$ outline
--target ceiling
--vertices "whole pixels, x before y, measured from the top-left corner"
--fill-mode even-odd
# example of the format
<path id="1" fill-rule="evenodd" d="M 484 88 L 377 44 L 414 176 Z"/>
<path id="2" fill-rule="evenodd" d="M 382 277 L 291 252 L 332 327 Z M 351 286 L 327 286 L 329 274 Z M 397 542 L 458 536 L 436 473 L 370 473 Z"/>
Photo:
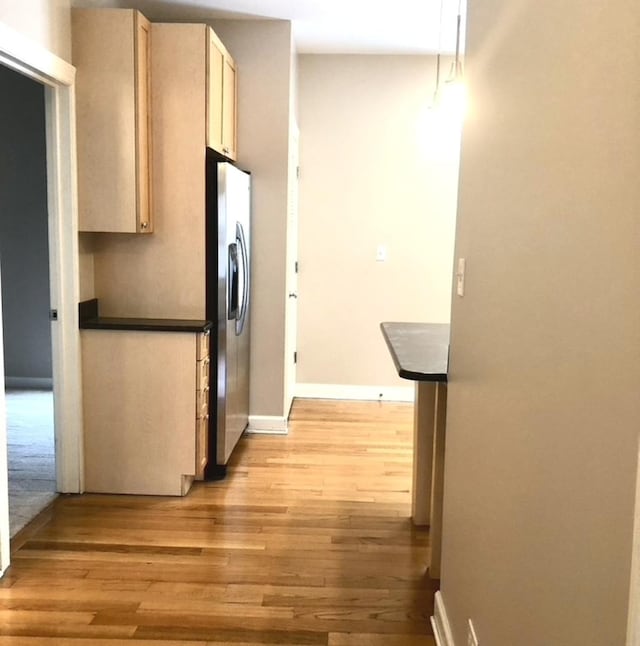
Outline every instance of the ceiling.
<path id="1" fill-rule="evenodd" d="M 97 0 L 72 0 L 73 6 L 124 6 L 138 8 L 151 20 L 202 20 L 216 18 L 259 18 L 292 20 L 295 42 L 300 53 L 404 54 L 434 54 L 438 51 L 452 53 L 455 48 L 456 18 L 460 4 L 464 10 L 465 0 L 363 0 L 133 0 L 129 1 Z"/>

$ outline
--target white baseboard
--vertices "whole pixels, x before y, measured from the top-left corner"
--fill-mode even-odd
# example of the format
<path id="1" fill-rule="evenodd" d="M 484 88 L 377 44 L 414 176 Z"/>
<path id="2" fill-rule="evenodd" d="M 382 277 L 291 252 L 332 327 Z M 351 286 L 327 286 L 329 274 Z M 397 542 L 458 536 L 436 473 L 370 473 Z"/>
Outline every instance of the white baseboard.
<path id="1" fill-rule="evenodd" d="M 444 600 L 440 591 L 435 592 L 434 615 L 431 619 L 431 623 L 433 630 L 437 646 L 455 646 L 445 607 Z"/>
<path id="2" fill-rule="evenodd" d="M 285 417 L 277 416 L 251 416 L 250 414 L 246 432 L 256 434 L 265 434 L 284 435 L 288 434 L 288 421 Z"/>
<path id="3" fill-rule="evenodd" d="M 50 390 L 53 386 L 53 378 L 14 377 L 5 376 L 5 388 L 15 389 L 38 390 L 43 389 Z"/>
<path id="4" fill-rule="evenodd" d="M 330 384 L 298 383 L 295 387 L 295 398 L 318 399 L 354 400 L 375 401 L 414 402 L 414 385 L 404 387 L 370 386 Z"/>

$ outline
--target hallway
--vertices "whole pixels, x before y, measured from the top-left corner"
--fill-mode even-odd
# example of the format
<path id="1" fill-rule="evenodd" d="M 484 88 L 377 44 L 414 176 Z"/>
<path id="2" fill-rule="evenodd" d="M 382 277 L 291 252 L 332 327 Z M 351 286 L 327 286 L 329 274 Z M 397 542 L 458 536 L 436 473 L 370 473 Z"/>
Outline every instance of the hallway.
<path id="1" fill-rule="evenodd" d="M 28 646 L 132 643 L 203 646 L 230 644 L 314 644 L 330 646 L 434 646 L 429 623 L 435 586 L 425 575 L 429 531 L 413 529 L 410 519 L 412 405 L 400 404 L 296 400 L 288 436 L 249 435 L 241 440 L 225 481 L 197 484 L 186 498 L 84 495 L 59 497 L 49 520 L 13 553 L 13 565 L 0 584 L 0 643 Z"/>

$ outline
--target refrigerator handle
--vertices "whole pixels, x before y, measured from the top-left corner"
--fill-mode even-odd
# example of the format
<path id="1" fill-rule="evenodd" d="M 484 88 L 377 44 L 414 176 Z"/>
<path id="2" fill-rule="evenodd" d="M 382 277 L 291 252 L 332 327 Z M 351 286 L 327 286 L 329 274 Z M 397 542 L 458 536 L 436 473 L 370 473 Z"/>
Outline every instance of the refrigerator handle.
<path id="1" fill-rule="evenodd" d="M 237 244 L 233 243 L 228 246 L 228 295 L 227 318 L 229 320 L 233 320 L 237 318 L 238 314 L 238 261 Z"/>
<path id="2" fill-rule="evenodd" d="M 239 245 L 242 262 L 242 278 L 243 282 L 242 297 L 242 302 L 240 305 L 240 311 L 238 317 L 238 322 L 236 326 L 236 334 L 239 335 L 242 333 L 244 326 L 249 304 L 250 275 L 249 258 L 244 231 L 242 225 L 238 222 L 236 228 L 236 238 Z"/>

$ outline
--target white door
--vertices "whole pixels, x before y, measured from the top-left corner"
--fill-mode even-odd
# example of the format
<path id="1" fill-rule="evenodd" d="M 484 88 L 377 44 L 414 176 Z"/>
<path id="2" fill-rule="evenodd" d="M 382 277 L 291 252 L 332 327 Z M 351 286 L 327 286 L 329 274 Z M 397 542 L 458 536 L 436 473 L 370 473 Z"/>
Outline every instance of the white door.
<path id="1" fill-rule="evenodd" d="M 285 415 L 289 413 L 293 399 L 296 382 L 297 335 L 298 263 L 298 193 L 299 171 L 299 133 L 297 125 L 293 125 L 290 135 L 288 179 L 288 199 L 286 261 L 286 301 L 285 324 L 285 397 L 284 407 Z"/>

